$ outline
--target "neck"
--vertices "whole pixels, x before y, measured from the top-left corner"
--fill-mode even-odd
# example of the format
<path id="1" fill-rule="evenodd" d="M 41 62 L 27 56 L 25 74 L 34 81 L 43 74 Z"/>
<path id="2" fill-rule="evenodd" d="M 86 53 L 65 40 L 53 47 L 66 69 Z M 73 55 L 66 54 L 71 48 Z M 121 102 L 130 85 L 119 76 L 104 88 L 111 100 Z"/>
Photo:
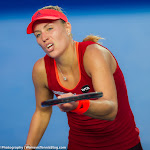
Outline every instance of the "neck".
<path id="1" fill-rule="evenodd" d="M 70 42 L 70 43 L 68 47 L 65 51 L 60 57 L 55 59 L 56 63 L 61 69 L 61 70 L 65 70 L 64 71 L 68 69 L 71 69 L 73 65 L 74 60 L 75 62 L 76 49 L 75 42 L 74 41 Z"/>

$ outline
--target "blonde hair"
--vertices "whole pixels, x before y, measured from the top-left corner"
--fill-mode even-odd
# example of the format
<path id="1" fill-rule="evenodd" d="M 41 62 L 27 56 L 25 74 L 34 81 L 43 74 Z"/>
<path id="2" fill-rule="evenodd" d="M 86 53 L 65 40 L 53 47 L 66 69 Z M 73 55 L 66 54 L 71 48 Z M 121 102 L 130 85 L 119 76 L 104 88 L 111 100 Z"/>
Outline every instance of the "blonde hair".
<path id="1" fill-rule="evenodd" d="M 37 10 L 40 11 L 38 10 L 48 9 L 52 9 L 60 12 L 63 13 L 62 8 L 58 6 L 54 6 L 50 5 L 48 6 L 46 6 L 40 9 Z"/>
<path id="2" fill-rule="evenodd" d="M 100 39 L 104 39 L 98 36 L 92 35 L 87 35 L 89 36 L 85 36 L 87 37 L 83 39 L 83 42 L 88 41 L 98 42 Z"/>
<path id="3" fill-rule="evenodd" d="M 98 42 L 100 39 L 104 39 L 98 36 L 92 35 L 88 35 L 87 37 L 83 39 L 83 42 L 88 41 Z M 37 10 L 40 11 L 38 10 L 48 9 L 52 9 L 60 12 L 64 14 L 61 7 L 57 6 L 48 5 L 50 6 L 46 6 L 40 9 Z M 64 23 L 65 23 L 63 20 L 61 21 Z"/>

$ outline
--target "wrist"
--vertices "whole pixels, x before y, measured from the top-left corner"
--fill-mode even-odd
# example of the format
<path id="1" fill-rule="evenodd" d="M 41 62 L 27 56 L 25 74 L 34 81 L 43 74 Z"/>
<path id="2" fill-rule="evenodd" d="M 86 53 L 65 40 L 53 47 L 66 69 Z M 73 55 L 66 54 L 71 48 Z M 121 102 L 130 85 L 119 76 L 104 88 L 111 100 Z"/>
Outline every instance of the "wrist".
<path id="1" fill-rule="evenodd" d="M 78 114 L 82 114 L 86 112 L 88 109 L 90 105 L 90 100 L 80 100 L 82 101 L 78 101 L 78 105 L 76 109 L 75 109 L 70 112 L 74 112 Z"/>

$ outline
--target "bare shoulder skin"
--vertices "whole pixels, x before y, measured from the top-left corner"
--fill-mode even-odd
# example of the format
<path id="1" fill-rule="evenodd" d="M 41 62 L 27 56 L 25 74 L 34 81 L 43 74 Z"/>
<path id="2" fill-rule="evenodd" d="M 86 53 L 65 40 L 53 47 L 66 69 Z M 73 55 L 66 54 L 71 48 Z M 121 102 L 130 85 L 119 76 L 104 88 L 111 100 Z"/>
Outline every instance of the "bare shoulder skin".
<path id="1" fill-rule="evenodd" d="M 90 106 L 85 115 L 87 115 L 94 118 L 99 119 L 114 120 L 116 116 L 118 109 L 117 96 L 115 82 L 113 77 L 113 73 L 115 72 L 117 65 L 115 60 L 109 51 L 104 48 L 103 47 L 96 44 L 91 44 L 93 45 L 89 45 L 86 50 L 83 61 L 84 61 L 84 66 L 87 73 L 92 79 L 93 86 L 96 92 L 103 92 L 103 97 L 95 101 L 90 101 Z"/>
<path id="2" fill-rule="evenodd" d="M 50 108 L 42 108 L 41 106 L 41 102 L 53 97 L 53 95 L 51 91 L 50 91 L 48 87 L 47 76 L 45 68 L 44 58 L 42 58 L 38 60 L 35 64 L 33 68 L 32 77 L 35 89 L 36 103 L 36 108 L 40 110 L 45 111 L 48 109 Z"/>

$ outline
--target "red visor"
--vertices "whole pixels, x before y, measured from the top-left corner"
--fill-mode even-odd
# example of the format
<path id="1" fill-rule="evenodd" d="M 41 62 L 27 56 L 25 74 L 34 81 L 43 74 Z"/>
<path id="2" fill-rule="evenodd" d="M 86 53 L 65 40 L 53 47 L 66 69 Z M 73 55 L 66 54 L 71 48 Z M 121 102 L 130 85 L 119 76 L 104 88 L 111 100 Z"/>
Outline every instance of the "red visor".
<path id="1" fill-rule="evenodd" d="M 65 21 L 66 22 L 68 21 L 67 17 L 62 13 L 58 11 L 51 9 L 44 9 L 37 11 L 32 17 L 31 21 L 27 28 L 27 34 L 29 34 L 33 33 L 33 25 L 35 21 L 40 20 L 56 20 L 61 19 Z"/>

